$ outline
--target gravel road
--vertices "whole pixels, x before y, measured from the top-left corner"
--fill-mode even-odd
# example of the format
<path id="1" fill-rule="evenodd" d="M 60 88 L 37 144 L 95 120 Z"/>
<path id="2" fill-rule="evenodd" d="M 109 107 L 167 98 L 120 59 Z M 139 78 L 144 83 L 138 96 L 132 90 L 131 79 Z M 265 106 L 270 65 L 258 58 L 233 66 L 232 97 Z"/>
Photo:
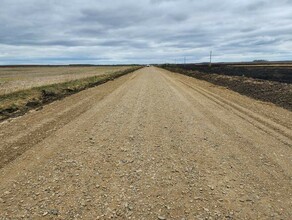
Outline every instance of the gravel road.
<path id="1" fill-rule="evenodd" d="M 148 67 L 97 87 L 86 90 L 46 106 L 42 110 L 30 112 L 24 116 L 1 123 L 0 128 L 0 219 L 167 219 L 292 219 L 292 113 L 268 103 L 260 102 L 206 82 L 153 67 Z"/>

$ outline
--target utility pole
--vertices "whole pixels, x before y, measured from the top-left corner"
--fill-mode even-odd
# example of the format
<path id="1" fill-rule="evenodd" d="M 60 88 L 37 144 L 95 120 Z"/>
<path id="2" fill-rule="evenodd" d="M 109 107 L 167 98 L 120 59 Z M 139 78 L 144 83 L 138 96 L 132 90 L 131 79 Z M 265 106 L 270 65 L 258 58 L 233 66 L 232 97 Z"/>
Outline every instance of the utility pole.
<path id="1" fill-rule="evenodd" d="M 184 57 L 184 65 L 186 65 L 186 57 Z"/>
<path id="2" fill-rule="evenodd" d="M 210 61 L 209 65 L 211 68 L 212 64 L 212 51 L 210 51 Z"/>

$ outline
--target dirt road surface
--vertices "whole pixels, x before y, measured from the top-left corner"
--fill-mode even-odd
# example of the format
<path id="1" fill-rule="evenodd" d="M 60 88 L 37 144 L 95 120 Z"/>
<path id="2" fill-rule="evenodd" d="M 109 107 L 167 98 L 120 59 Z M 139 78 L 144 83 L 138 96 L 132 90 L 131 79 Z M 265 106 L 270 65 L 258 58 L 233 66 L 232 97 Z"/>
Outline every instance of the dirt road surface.
<path id="1" fill-rule="evenodd" d="M 0 124 L 0 219 L 186 219 L 292 219 L 292 113 L 271 104 L 260 102 L 206 82 L 153 67 L 148 67 L 105 84 L 76 94 L 46 106 L 42 110 L 31 112 L 24 116 Z"/>

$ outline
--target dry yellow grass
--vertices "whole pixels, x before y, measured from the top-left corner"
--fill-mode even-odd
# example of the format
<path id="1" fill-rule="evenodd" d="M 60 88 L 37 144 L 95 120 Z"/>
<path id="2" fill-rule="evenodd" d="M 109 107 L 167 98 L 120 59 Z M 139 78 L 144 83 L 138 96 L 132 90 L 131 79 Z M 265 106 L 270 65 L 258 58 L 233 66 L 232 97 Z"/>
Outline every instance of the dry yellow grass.
<path id="1" fill-rule="evenodd" d="M 34 109 L 51 102 L 83 90 L 89 88 L 96 86 L 139 69 L 142 67 L 135 66 L 131 67 L 114 68 L 117 70 L 113 70 L 113 68 L 109 71 L 110 67 L 108 67 L 106 71 L 103 71 L 104 74 L 100 71 L 93 70 L 94 74 L 92 77 L 90 74 L 81 74 L 82 78 L 76 79 L 76 74 L 70 74 L 73 76 L 71 77 L 60 78 L 63 79 L 68 79 L 67 81 L 63 82 L 59 79 L 58 83 L 52 84 L 52 80 L 50 78 L 46 81 L 41 78 L 43 85 L 37 87 L 33 84 L 33 88 L 29 88 L 30 84 L 23 84 L 27 89 L 12 92 L 5 94 L 0 95 L 0 122 L 10 117 L 21 115 L 25 113 L 31 109 Z M 58 77 L 59 75 L 55 76 Z"/>
<path id="2" fill-rule="evenodd" d="M 18 91 L 51 84 L 61 83 L 83 78 L 111 73 L 129 68 L 130 67 L 120 66 L 98 67 L 71 67 L 18 67 L 0 68 L 0 95 L 8 94 L 14 92 Z"/>

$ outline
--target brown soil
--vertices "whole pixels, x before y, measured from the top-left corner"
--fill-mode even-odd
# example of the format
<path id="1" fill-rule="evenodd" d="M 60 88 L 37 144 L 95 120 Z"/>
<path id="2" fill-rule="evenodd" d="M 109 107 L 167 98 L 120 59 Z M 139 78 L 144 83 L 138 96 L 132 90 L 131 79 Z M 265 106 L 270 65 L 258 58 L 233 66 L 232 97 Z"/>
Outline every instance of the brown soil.
<path id="1" fill-rule="evenodd" d="M 221 75 L 236 76 L 245 76 L 250 78 L 266 80 L 288 83 L 292 84 L 292 66 L 290 62 L 285 65 L 268 64 L 264 65 L 255 65 L 249 64 L 245 65 L 227 64 L 223 64 L 217 63 L 211 65 L 211 67 L 207 64 L 180 64 L 176 65 L 172 64 L 168 64 L 162 65 L 164 67 L 177 68 L 189 71 L 198 71 L 202 73 L 215 74 Z"/>
<path id="2" fill-rule="evenodd" d="M 266 80 L 257 79 L 241 76 L 231 76 L 216 74 L 204 73 L 197 71 L 193 71 L 181 69 L 182 68 L 165 67 L 166 69 L 183 74 L 194 77 L 198 79 L 205 80 L 211 83 L 222 86 L 244 95 L 266 102 L 270 102 L 289 110 L 292 111 L 292 83 L 284 83 Z"/>
<path id="3" fill-rule="evenodd" d="M 258 101 L 204 81 L 152 67 L 142 69 L 100 86 L 89 89 L 48 105 L 39 111 L 34 111 L 21 117 L 0 123 L 0 165 L 0 219 L 169 219 L 292 219 L 292 172 L 291 168 L 292 142 L 292 113 L 275 105 Z"/>

